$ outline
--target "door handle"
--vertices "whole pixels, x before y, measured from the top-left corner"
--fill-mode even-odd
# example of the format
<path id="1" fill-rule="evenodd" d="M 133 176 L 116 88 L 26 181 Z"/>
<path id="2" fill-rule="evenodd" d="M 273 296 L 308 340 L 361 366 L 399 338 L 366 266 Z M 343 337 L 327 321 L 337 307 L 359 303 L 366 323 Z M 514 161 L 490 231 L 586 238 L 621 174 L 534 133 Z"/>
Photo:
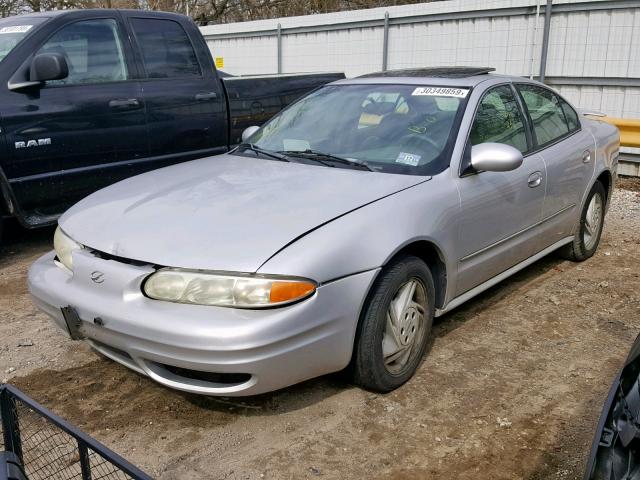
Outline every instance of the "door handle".
<path id="1" fill-rule="evenodd" d="M 204 93 L 199 93 L 195 95 L 195 99 L 199 101 L 203 101 L 215 99 L 217 98 L 217 93 L 215 92 L 208 92 Z"/>
<path id="2" fill-rule="evenodd" d="M 534 188 L 539 186 L 542 182 L 542 174 L 540 171 L 536 171 L 531 174 L 528 178 L 528 185 L 530 188 Z"/>
<path id="3" fill-rule="evenodd" d="M 136 108 L 140 106 L 140 102 L 134 98 L 132 99 L 116 99 L 109 101 L 109 107 L 112 108 L 117 109 Z"/>
<path id="4" fill-rule="evenodd" d="M 589 163 L 591 160 L 591 155 L 590 151 L 586 150 L 588 151 L 583 152 L 582 158 L 582 162 L 585 163 Z"/>

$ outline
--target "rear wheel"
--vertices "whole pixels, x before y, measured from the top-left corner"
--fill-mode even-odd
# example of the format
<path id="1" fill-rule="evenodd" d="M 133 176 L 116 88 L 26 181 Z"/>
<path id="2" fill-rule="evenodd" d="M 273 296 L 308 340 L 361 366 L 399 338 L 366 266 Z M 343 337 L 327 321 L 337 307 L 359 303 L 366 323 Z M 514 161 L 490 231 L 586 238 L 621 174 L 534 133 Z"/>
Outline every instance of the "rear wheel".
<path id="1" fill-rule="evenodd" d="M 435 310 L 434 303 L 435 296 L 432 275 L 427 265 L 417 257 L 403 256 L 384 268 L 373 287 L 365 306 L 360 322 L 360 328 L 355 347 L 353 369 L 355 383 L 366 389 L 382 392 L 388 392 L 402 385 L 412 377 L 420 363 L 425 352 L 429 338 Z"/>
<path id="2" fill-rule="evenodd" d="M 564 248 L 564 253 L 565 257 L 573 261 L 583 261 L 589 258 L 594 254 L 598 247 L 604 224 L 604 220 L 606 201 L 606 193 L 604 187 L 601 182 L 596 182 L 593 187 L 588 196 L 581 214 L 579 226 L 572 242 Z"/>

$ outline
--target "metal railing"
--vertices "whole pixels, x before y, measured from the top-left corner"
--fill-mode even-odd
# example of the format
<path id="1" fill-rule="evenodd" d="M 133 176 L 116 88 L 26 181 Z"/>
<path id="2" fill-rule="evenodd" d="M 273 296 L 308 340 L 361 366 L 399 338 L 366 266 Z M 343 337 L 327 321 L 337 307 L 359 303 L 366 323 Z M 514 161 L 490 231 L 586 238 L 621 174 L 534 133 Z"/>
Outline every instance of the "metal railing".
<path id="1" fill-rule="evenodd" d="M 597 116 L 596 118 L 616 126 L 620 132 L 620 142 L 621 146 L 627 147 L 640 148 L 640 120 L 636 119 L 627 119 L 604 116 Z"/>
<path id="2" fill-rule="evenodd" d="M 0 479 L 21 480 L 42 480 L 46 479 L 83 480 L 152 480 L 149 476 L 103 445 L 71 425 L 36 402 L 11 385 L 0 385 L 0 422 L 2 433 L 0 437 Z"/>
<path id="3" fill-rule="evenodd" d="M 640 148 L 640 119 L 627 119 L 612 117 L 602 114 L 585 112 L 584 114 L 590 118 L 606 122 L 617 127 L 620 133 L 620 145 L 623 147 L 636 148 Z M 636 177 L 640 177 L 640 155 L 626 152 L 621 152 L 617 170 L 619 175 Z"/>

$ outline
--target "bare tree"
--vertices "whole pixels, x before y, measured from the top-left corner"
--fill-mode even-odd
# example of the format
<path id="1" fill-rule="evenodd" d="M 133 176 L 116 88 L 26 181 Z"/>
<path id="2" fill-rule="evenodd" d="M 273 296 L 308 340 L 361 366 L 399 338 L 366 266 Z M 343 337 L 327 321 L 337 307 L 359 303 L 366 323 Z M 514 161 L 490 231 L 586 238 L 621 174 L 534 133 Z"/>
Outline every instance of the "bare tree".
<path id="1" fill-rule="evenodd" d="M 38 11 L 80 8 L 127 8 L 168 11 L 188 14 L 198 23 L 202 25 L 311 14 L 414 3 L 418 3 L 420 0 L 257 0 L 0 0 L 0 16 L 7 16 L 28 11 Z"/>
<path id="2" fill-rule="evenodd" d="M 4 18 L 10 16 L 22 13 L 27 11 L 24 4 L 23 0 L 0 0 L 0 17 Z"/>

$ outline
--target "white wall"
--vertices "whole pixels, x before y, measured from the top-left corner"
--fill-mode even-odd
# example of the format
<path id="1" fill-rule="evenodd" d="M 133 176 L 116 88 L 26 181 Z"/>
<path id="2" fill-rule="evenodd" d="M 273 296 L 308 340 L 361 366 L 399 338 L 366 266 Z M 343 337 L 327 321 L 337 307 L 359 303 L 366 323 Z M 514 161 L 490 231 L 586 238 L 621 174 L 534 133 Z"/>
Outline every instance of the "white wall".
<path id="1" fill-rule="evenodd" d="M 540 0 L 540 17 L 533 14 L 510 16 L 500 15 L 500 9 L 515 7 L 531 7 L 535 12 L 536 0 L 448 0 L 439 2 L 362 10 L 202 27 L 202 31 L 215 57 L 223 57 L 227 73 L 240 74 L 277 73 L 277 37 L 273 34 L 279 23 L 282 27 L 282 73 L 325 71 L 344 71 L 348 77 L 381 70 L 383 49 L 383 29 L 381 25 L 365 27 L 359 26 L 338 30 L 334 28 L 356 21 L 381 21 L 387 11 L 391 19 L 460 12 L 482 15 L 494 10 L 490 18 L 451 19 L 434 21 L 428 17 L 419 23 L 389 26 L 388 68 L 447 65 L 494 66 L 498 72 L 526 76 L 539 73 L 540 58 L 543 30 L 545 0 Z M 640 118 L 640 2 L 628 0 L 629 8 L 596 10 L 587 12 L 557 12 L 552 14 L 547 67 L 546 73 L 550 83 L 580 108 L 596 110 L 618 117 Z M 554 0 L 554 8 L 576 3 L 607 6 L 608 0 Z M 630 86 L 606 86 L 598 83 L 611 78 L 634 79 Z M 593 85 L 560 85 L 571 81 L 571 77 L 591 77 Z M 328 31 L 292 33 L 286 30 L 301 27 L 321 28 Z"/>
<path id="2" fill-rule="evenodd" d="M 389 68 L 403 68 L 424 66 L 453 65 L 491 66 L 501 73 L 520 75 L 529 75 L 531 71 L 531 54 L 535 52 L 534 74 L 537 74 L 537 67 L 539 63 L 539 49 L 534 48 L 534 38 L 535 16 L 521 16 L 473 19 L 394 26 L 390 28 L 389 51 Z M 537 46 L 541 44 L 543 18 L 540 16 L 537 34 Z"/>

